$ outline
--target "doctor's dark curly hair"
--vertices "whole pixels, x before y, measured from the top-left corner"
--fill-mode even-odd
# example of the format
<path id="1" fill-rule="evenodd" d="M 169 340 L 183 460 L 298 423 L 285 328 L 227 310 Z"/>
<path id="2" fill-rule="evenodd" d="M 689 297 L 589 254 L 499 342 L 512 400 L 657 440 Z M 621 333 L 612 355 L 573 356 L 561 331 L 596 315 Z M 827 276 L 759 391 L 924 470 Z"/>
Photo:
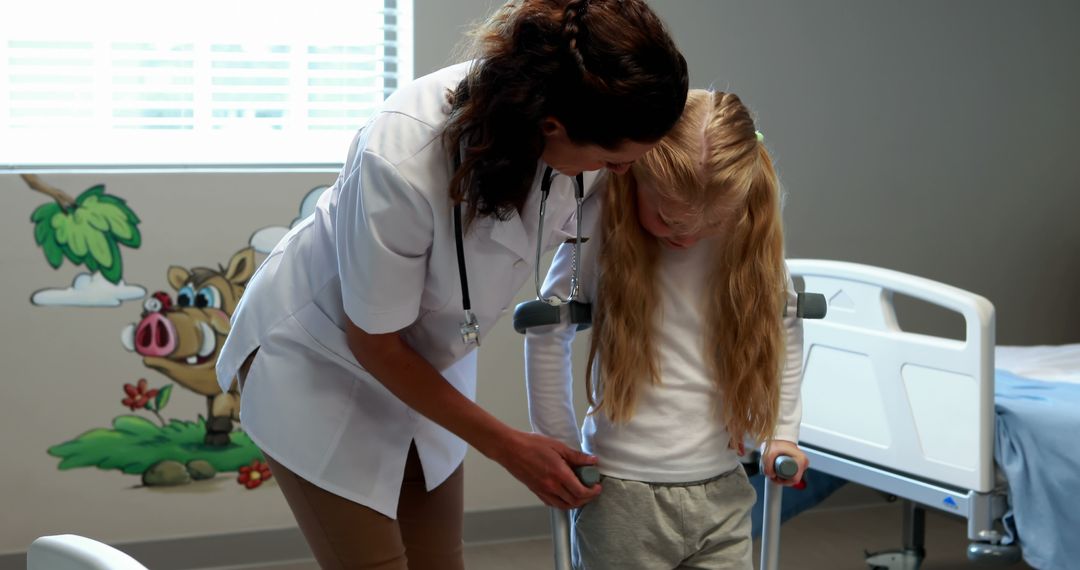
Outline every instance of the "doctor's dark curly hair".
<path id="1" fill-rule="evenodd" d="M 541 129 L 544 118 L 553 117 L 563 124 L 571 141 L 614 149 L 624 142 L 652 143 L 659 140 L 677 121 L 687 100 L 688 80 L 686 63 L 660 19 L 642 0 L 516 0 L 507 3 L 473 33 L 475 41 L 470 55 L 476 58 L 469 73 L 451 95 L 452 111 L 443 135 L 447 149 L 464 148 L 461 166 L 451 180 L 451 197 L 466 204 L 469 221 L 480 215 L 506 219 L 523 207 L 536 173 L 537 162 L 544 151 L 545 140 Z"/>

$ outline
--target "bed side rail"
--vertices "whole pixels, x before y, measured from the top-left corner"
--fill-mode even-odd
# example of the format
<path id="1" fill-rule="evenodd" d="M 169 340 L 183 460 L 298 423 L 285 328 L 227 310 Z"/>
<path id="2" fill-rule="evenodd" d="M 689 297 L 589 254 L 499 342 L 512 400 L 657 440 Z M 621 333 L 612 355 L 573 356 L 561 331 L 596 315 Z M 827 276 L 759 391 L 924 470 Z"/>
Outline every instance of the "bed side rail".
<path id="1" fill-rule="evenodd" d="M 964 489 L 988 493 L 994 485 L 993 441 L 995 428 L 993 398 L 994 307 L 987 299 L 956 287 L 891 270 L 847 262 L 806 259 L 788 259 L 791 276 L 803 278 L 806 290 L 826 295 L 829 311 L 823 320 L 805 321 L 802 441 L 853 458 Z M 893 299 L 896 292 L 961 314 L 965 322 L 964 341 L 902 331 L 898 324 Z"/>

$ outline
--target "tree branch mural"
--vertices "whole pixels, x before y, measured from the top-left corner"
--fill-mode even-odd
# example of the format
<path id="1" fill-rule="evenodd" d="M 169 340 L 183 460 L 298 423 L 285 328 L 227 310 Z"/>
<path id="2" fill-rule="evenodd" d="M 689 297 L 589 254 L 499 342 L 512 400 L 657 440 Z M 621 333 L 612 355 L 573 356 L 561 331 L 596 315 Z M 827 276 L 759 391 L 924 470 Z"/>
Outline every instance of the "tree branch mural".
<path id="1" fill-rule="evenodd" d="M 61 190 L 51 186 L 40 180 L 36 175 L 30 174 L 25 174 L 20 177 L 34 190 L 43 193 L 54 199 L 62 208 L 69 209 L 75 206 L 75 199 L 71 197 Z"/>

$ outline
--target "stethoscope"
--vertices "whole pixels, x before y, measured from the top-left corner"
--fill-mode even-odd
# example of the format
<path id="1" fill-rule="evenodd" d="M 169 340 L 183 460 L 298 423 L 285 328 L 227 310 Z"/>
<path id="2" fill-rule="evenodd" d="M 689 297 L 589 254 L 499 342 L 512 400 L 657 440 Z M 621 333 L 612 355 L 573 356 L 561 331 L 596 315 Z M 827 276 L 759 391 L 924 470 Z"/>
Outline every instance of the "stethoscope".
<path id="1" fill-rule="evenodd" d="M 573 307 L 589 307 L 576 301 L 579 291 L 580 257 L 582 222 L 582 206 L 584 198 L 584 176 L 580 172 L 575 178 L 576 230 L 571 265 L 572 272 L 569 295 L 565 299 L 554 294 L 544 298 L 541 291 L 540 264 L 542 249 L 546 203 L 555 174 L 553 167 L 547 166 L 542 177 L 534 269 L 534 283 L 537 300 L 519 304 L 514 313 L 514 325 L 518 332 L 524 332 L 525 328 L 542 324 L 554 324 L 559 322 L 559 313 L 561 305 L 571 305 L 573 313 L 581 313 L 583 309 Z M 454 206 L 454 219 L 455 237 L 464 319 L 460 325 L 460 333 L 464 344 L 480 344 L 480 328 L 476 316 L 472 311 L 468 285 L 468 278 L 463 245 L 463 235 L 461 219 L 461 202 Z M 455 170 L 460 167 L 460 156 L 455 156 Z M 525 327 L 519 330 L 519 322 Z"/>

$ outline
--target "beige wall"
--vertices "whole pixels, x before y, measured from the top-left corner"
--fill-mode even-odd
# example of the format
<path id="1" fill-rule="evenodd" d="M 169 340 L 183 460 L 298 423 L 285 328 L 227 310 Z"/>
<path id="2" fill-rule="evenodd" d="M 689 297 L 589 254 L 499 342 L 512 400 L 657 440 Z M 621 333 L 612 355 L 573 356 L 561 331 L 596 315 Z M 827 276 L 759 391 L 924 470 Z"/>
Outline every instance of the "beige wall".
<path id="1" fill-rule="evenodd" d="M 139 319 L 143 300 L 128 301 L 116 308 L 33 306 L 30 295 L 41 288 L 67 288 L 79 271 L 66 261 L 57 271 L 49 267 L 34 240 L 30 212 L 50 199 L 29 189 L 17 175 L 0 175 L 0 194 L 7 200 L 0 214 L 0 237 L 5 245 L 0 255 L 0 324 L 0 361 L 3 365 L 0 405 L 0 447 L 4 474 L 0 497 L 6 515 L 0 518 L 0 552 L 24 550 L 33 538 L 46 533 L 76 532 L 115 542 L 287 526 L 290 522 L 289 511 L 272 486 L 247 491 L 234 482 L 235 473 L 206 482 L 166 489 L 136 488 L 140 477 L 91 468 L 58 471 L 58 459 L 45 453 L 49 447 L 72 439 L 93 428 L 107 428 L 114 417 L 132 413 L 121 404 L 123 384 L 146 378 L 152 387 L 162 386 L 170 380 L 143 366 L 139 357 L 121 347 L 121 329 Z M 143 243 L 138 249 L 123 249 L 125 282 L 175 294 L 165 277 L 169 265 L 218 267 L 246 245 L 253 232 L 261 227 L 288 225 L 297 214 L 302 196 L 313 187 L 333 180 L 331 175 L 187 175 L 41 175 L 44 180 L 74 195 L 103 181 L 108 193 L 124 198 L 140 218 Z M 177 387 L 162 416 L 190 421 L 206 411 L 204 398 Z"/>
<path id="2" fill-rule="evenodd" d="M 1077 264 L 1080 163 L 1072 158 L 1080 116 L 1070 102 L 1080 99 L 1080 80 L 1073 70 L 1080 39 L 1068 28 L 1080 9 L 1067 2 L 922 2 L 891 4 L 834 1 L 752 4 L 706 0 L 654 0 L 689 59 L 693 84 L 737 91 L 754 107 L 789 193 L 786 215 L 791 255 L 855 260 L 913 272 L 984 293 L 999 307 L 999 339 L 1013 344 L 1078 341 Z M 0 467 L 2 471 L 0 553 L 23 550 L 36 535 L 70 531 L 118 542 L 290 526 L 288 509 L 271 486 L 246 492 L 229 478 L 167 491 L 136 488 L 138 478 L 89 468 L 61 471 L 46 449 L 123 414 L 121 384 L 145 377 L 156 385 L 165 381 L 120 347 L 120 329 L 138 317 L 138 300 L 113 308 L 32 307 L 28 297 L 39 288 L 68 286 L 78 270 L 67 264 L 52 271 L 34 242 L 29 213 L 49 199 L 28 189 L 18 177 L 0 173 L 0 195 L 6 198 L 0 217 L 0 364 Z M 47 181 L 73 194 L 102 181 L 110 193 L 124 197 L 142 219 L 143 247 L 124 251 L 126 281 L 167 291 L 166 267 L 223 264 L 260 227 L 290 223 L 306 190 L 334 179 L 328 174 L 45 175 Z M 515 428 L 527 429 L 520 340 L 505 320 L 481 350 L 479 401 Z M 482 16 L 496 1 L 416 0 L 416 73 L 422 74 L 444 65 L 466 24 Z M 467 460 L 466 509 L 477 510 L 538 504 L 530 494 L 495 465 L 472 452 Z M 177 390 L 164 416 L 191 420 L 203 410 L 201 398 Z"/>
<path id="3" fill-rule="evenodd" d="M 143 299 L 128 301 L 117 307 L 33 306 L 30 295 L 43 288 L 69 288 L 75 275 L 87 270 L 65 261 L 57 271 L 50 268 L 35 241 L 29 214 L 50 198 L 30 190 L 17 175 L 0 175 L 0 194 L 8 198 L 0 217 L 0 239 L 6 244 L 0 255 L 0 362 L 4 363 L 0 393 L 0 444 L 3 472 L 0 500 L 8 514 L 0 519 L 0 553 L 23 550 L 37 535 L 70 532 L 121 542 L 291 526 L 292 518 L 272 483 L 249 492 L 234 482 L 235 473 L 222 474 L 211 481 L 167 489 L 140 487 L 139 477 L 95 468 L 58 469 L 59 459 L 45 453 L 50 446 L 71 440 L 91 429 L 109 427 L 114 417 L 133 413 L 121 404 L 123 385 L 145 377 L 154 388 L 173 381 L 142 365 L 140 357 L 121 347 L 121 329 L 139 320 Z M 41 174 L 43 180 L 73 195 L 102 182 L 108 193 L 125 199 L 139 217 L 143 243 L 138 249 L 122 248 L 125 282 L 176 296 L 165 277 L 171 265 L 186 267 L 227 265 L 232 254 L 247 246 L 254 231 L 270 226 L 286 226 L 296 217 L 302 197 L 313 187 L 332 182 L 334 174 L 288 174 L 80 175 Z M 481 350 L 479 402 L 518 429 L 528 429 L 522 373 L 521 338 L 505 320 Z M 472 451 L 467 460 L 466 509 L 479 510 L 538 504 L 531 494 L 496 465 Z M 177 386 L 163 415 L 167 419 L 193 420 L 206 413 L 204 398 Z M 147 411 L 134 414 L 156 421 Z"/>

